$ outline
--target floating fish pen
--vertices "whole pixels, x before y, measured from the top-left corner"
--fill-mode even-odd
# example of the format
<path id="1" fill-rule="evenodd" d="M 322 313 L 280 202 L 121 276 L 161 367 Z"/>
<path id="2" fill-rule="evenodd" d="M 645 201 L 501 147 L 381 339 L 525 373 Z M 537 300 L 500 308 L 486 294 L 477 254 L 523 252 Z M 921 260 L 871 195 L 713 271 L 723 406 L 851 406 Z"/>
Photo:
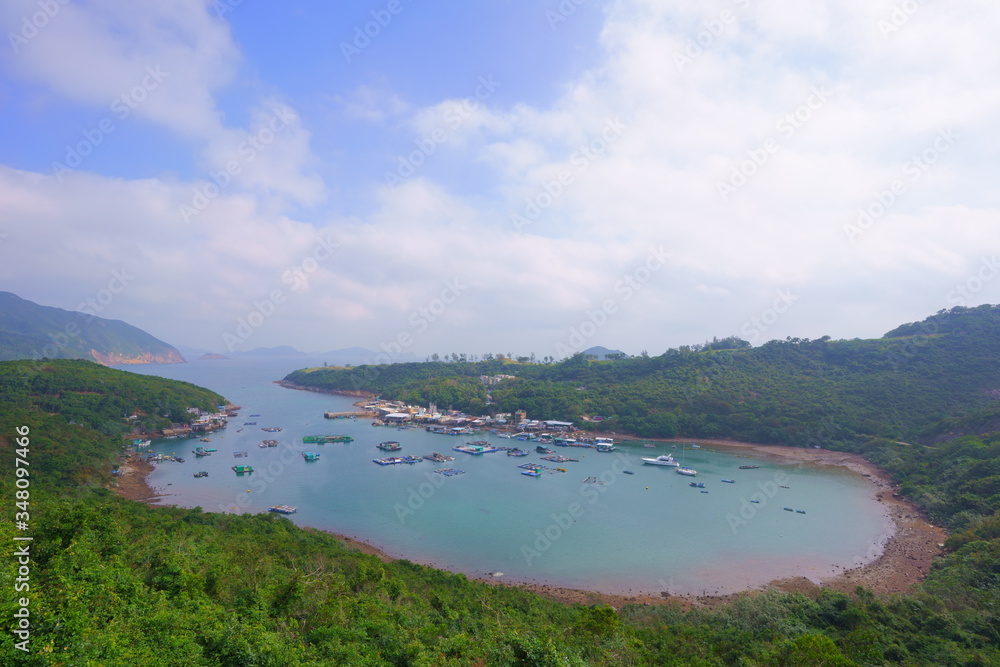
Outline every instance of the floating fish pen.
<path id="1" fill-rule="evenodd" d="M 556 454 L 549 455 L 540 457 L 541 459 L 546 461 L 563 463 L 564 462 L 578 462 L 580 460 Z"/>
<path id="2" fill-rule="evenodd" d="M 541 473 L 536 470 L 524 470 L 520 473 L 523 475 L 537 478 L 541 476 Z"/>
<path id="3" fill-rule="evenodd" d="M 249 465 L 237 465 L 232 467 L 233 471 L 238 475 L 253 473 L 253 467 Z"/>
<path id="4" fill-rule="evenodd" d="M 507 456 L 521 457 L 529 455 L 529 451 L 516 448 L 512 448 L 507 450 Z"/>
<path id="5" fill-rule="evenodd" d="M 436 473 L 441 474 L 445 476 L 453 476 L 463 474 L 465 473 L 465 470 L 453 469 L 447 468 L 449 469 L 438 469 L 433 471 Z"/>
<path id="6" fill-rule="evenodd" d="M 314 436 L 303 436 L 303 443 L 316 443 L 320 444 L 329 443 L 346 443 L 353 442 L 354 438 L 348 435 L 318 435 Z"/>
<path id="7" fill-rule="evenodd" d="M 517 467 L 524 470 L 532 470 L 539 473 L 544 472 L 550 474 L 559 474 L 565 472 L 565 469 L 551 467 L 540 464 L 532 463 L 526 463 L 518 466 Z"/>
<path id="8" fill-rule="evenodd" d="M 394 441 L 386 441 L 378 444 L 376 447 L 384 451 L 398 451 L 402 449 L 401 443 Z"/>
<path id="9" fill-rule="evenodd" d="M 372 459 L 375 463 L 383 466 L 401 464 L 413 464 L 421 461 L 421 457 L 405 456 L 398 456 L 396 457 L 389 457 L 377 459 Z"/>
<path id="10" fill-rule="evenodd" d="M 297 511 L 297 507 L 295 507 L 284 505 L 276 505 L 269 508 L 268 507 L 268 511 L 283 514 L 292 514 Z"/>
<path id="11" fill-rule="evenodd" d="M 440 454 L 442 453 L 434 452 L 429 455 L 425 455 L 423 458 L 430 461 L 437 462 L 443 462 L 454 461 L 456 457 Z"/>
<path id="12" fill-rule="evenodd" d="M 234 451 L 233 454 L 234 458 L 244 458 L 248 456 L 248 452 L 246 451 Z"/>
<path id="13" fill-rule="evenodd" d="M 493 447 L 489 445 L 481 445 L 469 443 L 465 445 L 461 445 L 451 448 L 455 451 L 477 456 L 487 453 L 502 451 L 500 448 Z"/>

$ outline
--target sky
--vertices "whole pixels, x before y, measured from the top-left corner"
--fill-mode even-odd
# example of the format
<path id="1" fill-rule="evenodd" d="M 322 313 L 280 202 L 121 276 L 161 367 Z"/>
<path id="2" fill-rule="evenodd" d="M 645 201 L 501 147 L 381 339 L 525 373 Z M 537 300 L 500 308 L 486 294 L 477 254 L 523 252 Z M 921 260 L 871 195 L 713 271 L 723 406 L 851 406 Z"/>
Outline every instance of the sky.
<path id="1" fill-rule="evenodd" d="M 946 308 L 1000 302 L 997 163 L 1000 109 L 1000 4 L 986 0 L 952 3 L 910 0 L 612 0 L 354 1 L 157 0 L 5 0 L 0 12 L 0 288 L 35 302 L 128 322 L 169 343 L 223 352 L 287 344 L 309 353 L 363 345 L 390 360 L 406 355 L 508 353 L 560 358 L 597 344 L 638 355 L 734 335 L 758 345 L 775 338 L 872 338 Z"/>

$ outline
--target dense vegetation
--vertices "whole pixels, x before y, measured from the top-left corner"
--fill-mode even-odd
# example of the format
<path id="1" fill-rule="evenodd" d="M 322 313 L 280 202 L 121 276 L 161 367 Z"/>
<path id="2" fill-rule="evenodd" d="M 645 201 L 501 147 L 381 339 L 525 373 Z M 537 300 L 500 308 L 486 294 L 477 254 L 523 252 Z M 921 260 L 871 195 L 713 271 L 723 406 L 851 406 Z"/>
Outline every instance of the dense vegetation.
<path id="1" fill-rule="evenodd" d="M 14 523 L 16 427 L 30 427 L 31 591 L 14 593 L 17 562 L 9 557 L 0 568 L 0 620 L 13 630 L 17 597 L 30 595 L 31 654 L 18 651 L 11 631 L 0 634 L 0 664 L 55 665 L 706 665 L 1000 665 L 1000 609 L 998 602 L 1000 563 L 1000 437 L 994 431 L 1000 416 L 990 404 L 958 410 L 939 423 L 923 420 L 924 445 L 874 437 L 857 444 L 867 456 L 887 468 L 935 519 L 955 529 L 946 555 L 915 594 L 882 599 L 860 589 L 851 595 L 827 591 L 815 597 L 774 592 L 744 597 L 715 610 L 682 611 L 675 606 L 564 606 L 518 589 L 494 587 L 405 561 L 387 563 L 349 549 L 331 535 L 296 528 L 290 521 L 271 515 L 218 515 L 200 511 L 147 507 L 107 492 L 109 462 L 122 444 L 110 424 L 131 413 L 165 414 L 194 400 L 216 402 L 220 398 L 186 384 L 113 371 L 83 362 L 58 361 L 44 364 L 0 363 L 0 499 L 0 540 L 9 545 L 19 532 Z M 550 369 L 566 376 L 548 383 L 572 382 L 574 367 L 612 373 L 580 358 Z M 781 354 L 810 347 L 790 342 L 777 347 Z M 778 374 L 753 384 L 781 388 Z M 919 364 L 930 341 L 905 361 Z M 943 393 L 954 387 L 949 378 L 939 378 Z M 810 377 L 806 354 L 799 377 Z M 831 400 L 851 405 L 831 390 Z M 936 402 L 929 389 L 921 400 Z"/>
<path id="2" fill-rule="evenodd" d="M 81 312 L 71 311 L 35 304 L 9 292 L 0 292 L 0 360 L 75 358 L 95 360 L 111 364 L 139 361 L 171 363 L 180 362 L 184 359 L 177 350 L 147 333 L 122 321 L 106 319 L 96 316 L 104 307 L 93 299 L 80 305 Z"/>
<path id="3" fill-rule="evenodd" d="M 957 308 L 899 328 L 876 340 L 787 339 L 751 348 L 729 339 L 698 346 L 669 350 L 661 355 L 606 361 L 590 360 L 579 354 L 558 363 L 538 364 L 515 363 L 503 357 L 477 362 L 438 362 L 301 370 L 288 375 L 286 381 L 327 390 L 366 390 L 413 404 L 433 403 L 477 414 L 526 410 L 531 418 L 570 420 L 587 429 L 596 427 L 581 416 L 603 416 L 601 428 L 648 437 L 724 437 L 778 444 L 857 450 L 875 438 L 920 439 L 942 419 L 966 415 L 995 403 L 1000 393 L 1000 307 L 986 305 L 974 309 Z M 516 376 L 487 388 L 478 377 L 499 374 Z"/>

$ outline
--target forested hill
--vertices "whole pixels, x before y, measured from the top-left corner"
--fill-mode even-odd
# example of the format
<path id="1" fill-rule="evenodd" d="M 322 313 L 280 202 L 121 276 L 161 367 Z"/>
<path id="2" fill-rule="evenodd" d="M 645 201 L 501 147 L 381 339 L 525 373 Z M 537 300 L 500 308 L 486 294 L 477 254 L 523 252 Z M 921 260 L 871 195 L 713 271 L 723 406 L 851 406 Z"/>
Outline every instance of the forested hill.
<path id="1" fill-rule="evenodd" d="M 36 455 L 31 459 L 32 473 L 38 473 L 33 484 L 73 490 L 85 480 L 107 481 L 127 435 L 135 428 L 145 431 L 159 430 L 175 422 L 189 422 L 191 417 L 185 409 L 191 407 L 212 411 L 226 400 L 222 396 L 189 383 L 135 374 L 108 368 L 87 360 L 23 361 L 0 362 L 0 422 L 4 427 L 0 437 L 13 435 L 13 426 L 23 424 L 35 426 Z M 9 479 L 15 473 L 9 450 L 3 450 L 5 458 L 0 468 Z"/>
<path id="2" fill-rule="evenodd" d="M 1 665 L 90 665 L 299 667 L 304 665 L 439 666 L 496 665 L 501 667 L 615 665 L 791 666 L 1000 665 L 998 558 L 1000 551 L 1000 438 L 967 437 L 929 447 L 909 448 L 882 441 L 876 453 L 910 491 L 961 532 L 949 541 L 949 551 L 914 595 L 881 599 L 860 588 L 852 595 L 826 590 L 810 596 L 774 591 L 742 597 L 715 610 L 683 610 L 677 606 L 565 606 L 523 590 L 486 584 L 402 560 L 386 562 L 348 548 L 333 535 L 300 528 L 277 514 L 225 515 L 168 507 L 150 507 L 118 497 L 104 489 L 110 460 L 121 449 L 121 415 L 135 413 L 163 419 L 185 404 L 218 403 L 222 398 L 192 385 L 116 371 L 83 361 L 0 362 L 0 508 L 0 540 L 28 556 L 10 556 L 0 568 Z"/>
<path id="3" fill-rule="evenodd" d="M 124 322 L 97 317 L 103 306 L 93 299 L 80 305 L 81 312 L 40 305 L 21 298 L 11 292 L 0 292 L 0 360 L 80 358 L 93 360 L 108 366 L 137 363 L 183 363 L 184 359 L 178 350 L 140 329 Z"/>
<path id="4" fill-rule="evenodd" d="M 597 426 L 583 417 L 602 416 L 601 429 L 635 433 L 640 436 L 728 437 L 759 442 L 857 450 L 874 438 L 920 439 L 936 429 L 939 422 L 991 410 L 1000 395 L 1000 307 L 988 305 L 972 308 L 956 308 L 898 328 L 877 340 L 785 339 L 753 348 L 743 340 L 729 339 L 666 351 L 662 355 L 599 361 L 580 355 L 552 364 L 517 363 L 499 356 L 476 362 L 436 362 L 299 370 L 284 379 L 297 385 L 328 390 L 366 390 L 413 404 L 434 404 L 478 414 L 526 410 L 530 418 L 571 420 L 588 429 Z M 488 386 L 479 376 L 515 375 Z"/>

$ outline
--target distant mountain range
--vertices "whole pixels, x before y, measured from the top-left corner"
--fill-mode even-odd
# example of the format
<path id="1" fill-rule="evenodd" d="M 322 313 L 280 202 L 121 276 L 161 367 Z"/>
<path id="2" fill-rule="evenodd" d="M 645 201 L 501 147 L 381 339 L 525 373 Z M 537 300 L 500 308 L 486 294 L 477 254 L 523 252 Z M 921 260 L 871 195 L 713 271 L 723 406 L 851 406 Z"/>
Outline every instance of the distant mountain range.
<path id="1" fill-rule="evenodd" d="M 84 313 L 36 304 L 9 292 L 0 292 L 0 360 L 75 358 L 90 359 L 107 366 L 144 363 L 182 363 L 186 360 L 177 349 L 141 330 L 122 321 L 106 319 Z"/>

